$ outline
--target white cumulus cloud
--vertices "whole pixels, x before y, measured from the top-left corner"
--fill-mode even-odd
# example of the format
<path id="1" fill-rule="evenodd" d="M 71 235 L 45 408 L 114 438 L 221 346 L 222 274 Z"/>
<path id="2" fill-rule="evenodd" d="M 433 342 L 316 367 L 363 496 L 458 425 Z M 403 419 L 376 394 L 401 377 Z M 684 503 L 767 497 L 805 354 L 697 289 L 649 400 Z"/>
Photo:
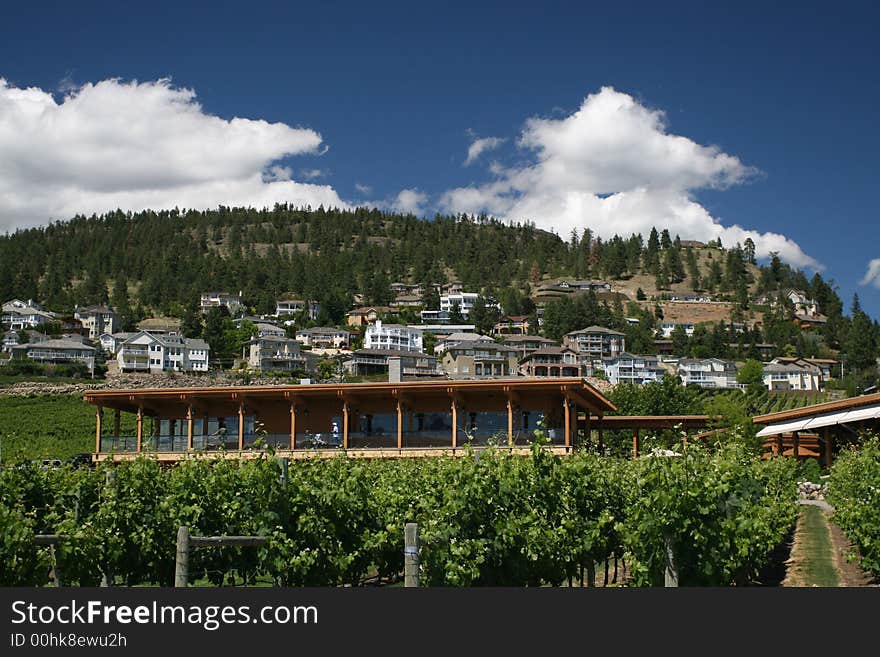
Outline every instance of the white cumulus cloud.
<path id="1" fill-rule="evenodd" d="M 415 189 L 403 189 L 397 195 L 391 206 L 395 211 L 403 213 L 410 213 L 417 215 L 421 213 L 428 199 L 426 194 Z"/>
<path id="2" fill-rule="evenodd" d="M 863 286 L 869 284 L 880 289 L 880 258 L 873 259 L 868 263 L 868 267 L 865 275 L 859 284 Z"/>
<path id="3" fill-rule="evenodd" d="M 589 95 L 575 113 L 560 119 L 530 118 L 526 123 L 517 145 L 533 156 L 529 164 L 507 168 L 494 164 L 490 169 L 495 179 L 486 184 L 447 190 L 439 201 L 445 210 L 455 213 L 487 212 L 510 221 L 533 221 L 538 227 L 554 231 L 567 239 L 572 229 L 590 228 L 602 238 L 633 233 L 647 234 L 652 227 L 667 228 L 684 239 L 709 240 L 720 238 L 725 247 L 752 237 L 759 257 L 777 251 L 782 259 L 796 266 L 822 269 L 822 265 L 804 252 L 799 245 L 782 234 L 757 232 L 737 225 L 725 226 L 694 199 L 693 192 L 700 189 L 723 189 L 748 181 L 758 171 L 714 146 L 703 146 L 687 138 L 667 133 L 664 112 L 643 106 L 631 96 L 604 86 L 599 92 Z"/>
<path id="4" fill-rule="evenodd" d="M 17 88 L 0 77 L 0 231 L 41 224 L 80 213 L 91 214 L 117 209 L 208 208 L 220 205 L 270 206 L 279 201 L 298 205 L 347 207 L 331 186 L 300 183 L 291 179 L 292 169 L 277 162 L 288 156 L 320 154 L 322 138 L 315 130 L 243 118 L 224 119 L 205 113 L 192 89 L 177 88 L 167 79 L 144 82 L 111 79 L 70 88 L 60 100 L 41 88 Z"/>
<path id="5" fill-rule="evenodd" d="M 464 166 L 468 166 L 478 159 L 482 153 L 497 148 L 505 142 L 506 138 L 490 137 L 476 139 L 470 144 Z"/>

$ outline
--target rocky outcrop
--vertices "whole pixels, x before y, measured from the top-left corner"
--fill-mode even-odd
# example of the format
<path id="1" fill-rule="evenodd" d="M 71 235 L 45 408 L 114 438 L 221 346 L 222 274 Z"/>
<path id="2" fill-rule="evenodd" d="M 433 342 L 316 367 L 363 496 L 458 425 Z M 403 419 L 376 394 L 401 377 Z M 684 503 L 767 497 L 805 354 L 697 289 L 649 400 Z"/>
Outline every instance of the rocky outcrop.
<path id="1" fill-rule="evenodd" d="M 815 500 L 824 501 L 827 490 L 827 484 L 818 484 L 805 481 L 798 483 L 798 497 L 802 500 Z"/>

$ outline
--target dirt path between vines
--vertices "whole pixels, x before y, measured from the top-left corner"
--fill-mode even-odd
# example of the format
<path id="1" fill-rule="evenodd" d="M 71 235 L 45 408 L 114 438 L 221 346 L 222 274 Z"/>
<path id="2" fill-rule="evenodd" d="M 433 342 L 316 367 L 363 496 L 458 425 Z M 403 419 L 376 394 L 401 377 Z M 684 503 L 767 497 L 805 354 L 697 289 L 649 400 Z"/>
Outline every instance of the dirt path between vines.
<path id="1" fill-rule="evenodd" d="M 822 522 L 809 528 L 806 521 L 807 507 L 803 508 L 797 522 L 790 557 L 786 563 L 787 571 L 781 586 L 792 587 L 819 586 L 810 580 L 810 573 L 814 571 L 817 560 L 830 562 L 837 576 L 837 586 L 848 587 L 880 586 L 879 582 L 859 567 L 858 552 L 842 531 L 833 521 L 833 509 L 826 504 L 814 504 L 822 510 L 818 515 Z M 815 554 L 816 543 L 826 542 L 830 554 Z M 828 532 L 826 537 L 810 535 L 821 531 Z M 856 554 L 856 559 L 850 561 L 849 554 Z"/>

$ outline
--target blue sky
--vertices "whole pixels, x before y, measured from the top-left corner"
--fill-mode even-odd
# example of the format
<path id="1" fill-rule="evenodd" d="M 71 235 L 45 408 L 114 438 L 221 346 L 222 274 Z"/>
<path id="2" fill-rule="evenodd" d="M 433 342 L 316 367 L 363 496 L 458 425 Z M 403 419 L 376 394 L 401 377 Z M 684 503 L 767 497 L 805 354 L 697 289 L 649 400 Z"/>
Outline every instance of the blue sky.
<path id="1" fill-rule="evenodd" d="M 627 233 L 662 216 L 672 230 L 702 236 L 724 227 L 724 238 L 755 233 L 765 251 L 777 250 L 811 274 L 814 265 L 836 283 L 848 309 L 854 291 L 875 318 L 880 312 L 880 274 L 877 243 L 874 159 L 880 145 L 875 120 L 880 92 L 875 10 L 870 3 L 630 3 L 619 9 L 603 3 L 333 3 L 151 3 L 131 9 L 121 2 L 5 7 L 0 28 L 0 78 L 5 79 L 6 104 L 0 101 L 0 200 L 6 176 L 8 205 L 0 204 L 0 231 L 66 217 L 84 203 L 141 206 L 145 204 L 215 205 L 223 199 L 283 200 L 288 197 L 403 208 L 431 217 L 435 211 L 484 211 L 514 220 L 529 219 L 566 235 L 572 226 L 589 226 L 603 233 Z M 46 106 L 53 102 L 67 111 L 47 120 Z M 64 94 L 81 95 L 80 103 L 66 103 Z"/>

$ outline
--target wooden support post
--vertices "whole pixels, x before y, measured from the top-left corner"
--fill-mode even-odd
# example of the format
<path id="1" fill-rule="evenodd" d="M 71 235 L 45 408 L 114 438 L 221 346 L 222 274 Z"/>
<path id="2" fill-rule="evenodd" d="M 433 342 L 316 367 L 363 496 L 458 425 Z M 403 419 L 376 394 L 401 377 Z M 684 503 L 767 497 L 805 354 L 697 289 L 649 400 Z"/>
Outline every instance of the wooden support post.
<path id="1" fill-rule="evenodd" d="M 350 407 L 347 401 L 343 401 L 343 427 L 342 446 L 346 451 L 349 447 L 349 421 Z"/>
<path id="2" fill-rule="evenodd" d="M 600 416 L 598 421 L 597 436 L 597 445 L 599 453 L 602 454 L 604 453 L 604 441 L 603 432 L 602 417 Z"/>
<path id="3" fill-rule="evenodd" d="M 781 434 L 777 434 L 775 438 L 776 438 L 775 443 L 775 452 L 776 456 L 783 456 L 783 449 L 784 447 L 783 442 L 783 438 Z"/>
<path id="4" fill-rule="evenodd" d="M 290 403 L 290 449 L 292 450 L 296 449 L 296 408 L 294 403 Z"/>
<path id="5" fill-rule="evenodd" d="M 639 455 L 640 445 L 640 441 L 639 428 L 635 428 L 633 433 L 632 444 L 633 455 L 633 459 L 637 459 Z"/>
<path id="6" fill-rule="evenodd" d="M 188 527 L 182 526 L 178 529 L 177 539 L 175 573 L 175 578 L 174 587 L 188 587 L 189 562 L 190 542 L 190 533 Z"/>
<path id="7" fill-rule="evenodd" d="M 114 409 L 114 437 L 117 442 L 120 437 L 121 413 L 119 409 Z"/>
<path id="8" fill-rule="evenodd" d="M 571 446 L 571 428 L 570 407 L 568 398 L 566 396 L 564 399 L 564 444 L 567 448 Z"/>
<path id="9" fill-rule="evenodd" d="M 404 556 L 405 560 L 404 581 L 404 587 L 419 587 L 419 542 L 418 527 L 417 523 L 406 523 L 404 535 Z"/>
<path id="10" fill-rule="evenodd" d="M 144 420 L 143 407 L 139 404 L 137 414 L 136 442 L 136 452 L 142 452 L 143 436 L 143 422 Z"/>
<path id="11" fill-rule="evenodd" d="M 824 431 L 825 447 L 825 464 L 826 468 L 830 468 L 832 463 L 833 438 L 830 431 L 830 427 L 825 427 Z"/>
<path id="12" fill-rule="evenodd" d="M 241 452 L 244 448 L 244 403 L 240 403 L 238 413 L 238 448 Z"/>
<path id="13" fill-rule="evenodd" d="M 589 449 L 592 444 L 590 413 L 589 408 L 585 411 L 584 434 L 584 441 Z"/>
<path id="14" fill-rule="evenodd" d="M 191 404 L 188 406 L 186 420 L 187 418 L 187 451 L 193 451 L 194 433 L 194 417 L 193 408 Z"/>
<path id="15" fill-rule="evenodd" d="M 101 439 L 103 427 L 103 407 L 98 406 L 96 410 L 96 447 L 95 452 L 98 453 L 101 451 Z"/>
<path id="16" fill-rule="evenodd" d="M 451 407 L 452 423 L 452 447 L 456 449 L 458 445 L 457 434 L 457 404 L 455 399 L 453 399 Z"/>
<path id="17" fill-rule="evenodd" d="M 679 580 L 678 571 L 674 553 L 673 542 L 671 536 L 665 534 L 664 539 L 665 557 L 664 580 L 664 587 L 679 587 Z"/>
<path id="18" fill-rule="evenodd" d="M 513 412 L 513 403 L 509 398 L 507 401 L 508 425 L 508 442 L 509 446 L 513 446 L 514 442 Z"/>
<path id="19" fill-rule="evenodd" d="M 396 403 L 397 423 L 397 448 L 402 450 L 403 444 L 403 411 L 401 403 L 399 398 Z"/>
<path id="20" fill-rule="evenodd" d="M 797 461 L 799 457 L 799 432 L 795 430 L 792 434 L 793 442 L 793 458 Z"/>
<path id="21" fill-rule="evenodd" d="M 284 488 L 286 488 L 288 484 L 289 458 L 285 457 L 278 457 L 278 461 L 280 468 L 280 485 Z"/>

